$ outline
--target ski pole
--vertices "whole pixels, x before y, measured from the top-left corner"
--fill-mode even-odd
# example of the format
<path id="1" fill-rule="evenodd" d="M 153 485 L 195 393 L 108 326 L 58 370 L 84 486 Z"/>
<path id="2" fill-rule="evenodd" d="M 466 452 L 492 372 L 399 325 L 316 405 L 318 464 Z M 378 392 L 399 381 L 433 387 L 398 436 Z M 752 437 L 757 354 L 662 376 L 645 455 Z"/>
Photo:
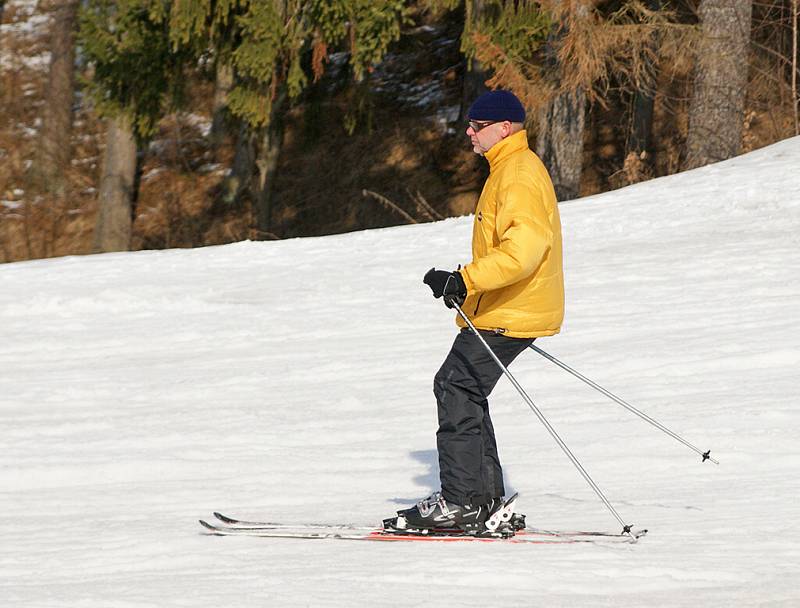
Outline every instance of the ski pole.
<path id="1" fill-rule="evenodd" d="M 458 304 L 453 301 L 452 305 L 479 340 L 493 359 L 501 369 L 503 373 L 510 381 L 528 405 L 581 474 L 594 491 L 617 520 L 623 527 L 623 534 L 627 534 L 636 543 L 636 537 L 632 532 L 632 525 L 627 525 L 594 481 L 535 404 L 490 347 Z"/>
<path id="2" fill-rule="evenodd" d="M 531 343 L 530 348 L 537 352 L 544 357 L 603 394 L 657 428 L 693 450 L 703 457 L 701 462 L 708 460 L 718 465 L 718 461 L 710 456 L 710 450 L 704 452 L 649 416 L 581 374 L 556 358 L 535 345 Z"/>

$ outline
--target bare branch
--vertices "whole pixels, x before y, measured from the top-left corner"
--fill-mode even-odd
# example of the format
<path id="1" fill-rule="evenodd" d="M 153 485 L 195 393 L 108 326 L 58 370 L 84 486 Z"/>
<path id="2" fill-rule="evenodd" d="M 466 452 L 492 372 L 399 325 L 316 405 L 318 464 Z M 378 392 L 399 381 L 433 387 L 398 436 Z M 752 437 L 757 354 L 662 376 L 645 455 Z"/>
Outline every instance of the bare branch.
<path id="1" fill-rule="evenodd" d="M 361 194 L 366 197 L 368 196 L 373 198 L 385 206 L 393 210 L 402 216 L 410 223 L 419 223 L 418 221 L 387 198 L 375 192 L 364 189 Z"/>
<path id="2" fill-rule="evenodd" d="M 445 218 L 435 210 L 426 200 L 418 189 L 415 194 L 411 192 L 409 188 L 405 189 L 411 199 L 416 203 L 417 210 L 421 212 L 431 220 L 440 220 Z"/>

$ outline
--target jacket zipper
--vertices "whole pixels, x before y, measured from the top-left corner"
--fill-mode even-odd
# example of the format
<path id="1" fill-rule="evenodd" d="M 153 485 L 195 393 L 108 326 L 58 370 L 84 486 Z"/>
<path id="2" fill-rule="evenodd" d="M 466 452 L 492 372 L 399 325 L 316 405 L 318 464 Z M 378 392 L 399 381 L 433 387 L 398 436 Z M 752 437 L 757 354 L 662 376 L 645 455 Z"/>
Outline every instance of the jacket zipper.
<path id="1" fill-rule="evenodd" d="M 484 295 L 485 294 L 481 294 L 479 297 L 478 301 L 477 301 L 473 315 L 477 315 L 480 303 Z"/>

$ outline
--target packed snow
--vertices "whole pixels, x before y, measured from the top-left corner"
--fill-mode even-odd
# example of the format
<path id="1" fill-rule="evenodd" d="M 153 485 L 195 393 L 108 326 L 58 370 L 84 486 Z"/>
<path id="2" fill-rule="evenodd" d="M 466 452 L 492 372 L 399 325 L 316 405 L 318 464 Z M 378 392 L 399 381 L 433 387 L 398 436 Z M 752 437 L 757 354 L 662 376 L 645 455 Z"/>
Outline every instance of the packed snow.
<path id="1" fill-rule="evenodd" d="M 799 345 L 800 255 L 800 137 L 725 162 L 562 205 L 567 303 L 563 333 L 536 343 L 721 461 L 715 466 L 529 350 L 510 368 L 625 520 L 651 532 L 637 544 L 514 545 L 501 543 L 383 543 L 218 537 L 203 534 L 197 520 L 217 510 L 236 516 L 280 521 L 373 524 L 438 488 L 432 380 L 456 333 L 453 316 L 420 281 L 431 265 L 447 269 L 468 261 L 472 218 L 331 236 L 184 250 L 121 253 L 0 265 L 0 599 L 8 607 L 428 606 L 800 606 L 800 538 Z M 519 491 L 518 509 L 538 528 L 620 530 L 618 525 L 506 379 L 501 380 L 490 401 L 509 491 Z"/>

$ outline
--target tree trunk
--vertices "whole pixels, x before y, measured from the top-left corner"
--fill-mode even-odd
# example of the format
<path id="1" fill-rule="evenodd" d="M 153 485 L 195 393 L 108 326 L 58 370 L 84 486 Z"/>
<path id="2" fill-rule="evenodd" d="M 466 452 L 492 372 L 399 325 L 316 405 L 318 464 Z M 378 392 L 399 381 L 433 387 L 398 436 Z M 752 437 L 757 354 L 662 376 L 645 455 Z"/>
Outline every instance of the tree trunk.
<path id="1" fill-rule="evenodd" d="M 462 100 L 459 121 L 465 123 L 467 119 L 467 112 L 474 101 L 482 94 L 488 90 L 485 83 L 489 76 L 487 72 L 483 68 L 481 63 L 478 59 L 473 58 L 470 65 L 466 65 L 463 85 Z"/>
<path id="2" fill-rule="evenodd" d="M 218 61 L 216 67 L 215 86 L 213 104 L 213 115 L 211 128 L 209 134 L 212 146 L 216 155 L 216 150 L 221 144 L 227 131 L 227 115 L 228 95 L 233 85 L 234 74 L 231 66 Z"/>
<path id="3" fill-rule="evenodd" d="M 626 156 L 633 154 L 640 157 L 646 155 L 648 159 L 652 159 L 652 127 L 654 112 L 654 96 L 650 91 L 637 90 L 634 94 L 631 123 L 631 128 L 626 152 Z"/>
<path id="4" fill-rule="evenodd" d="M 0 25 L 1 25 L 3 21 L 4 11 L 5 0 L 0 0 Z M 2 88 L 0 86 L 0 103 L 4 100 Z M 2 40 L 0 37 L 0 45 L 2 44 Z M 2 82 L 0 82 L 0 85 L 2 85 Z"/>
<path id="5" fill-rule="evenodd" d="M 99 196 L 99 205 L 94 236 L 93 252 L 126 251 L 130 249 L 133 216 L 132 205 L 134 196 L 137 159 L 137 144 L 129 121 L 123 117 L 108 120 L 107 140 Z"/>
<path id="6" fill-rule="evenodd" d="M 282 87 L 273 103 L 270 125 L 261 131 L 256 164 L 258 171 L 258 180 L 254 198 L 255 204 L 257 238 L 275 238 L 271 222 L 273 186 L 284 136 L 284 126 L 283 115 L 285 111 L 287 96 L 286 92 Z"/>
<path id="7" fill-rule="evenodd" d="M 632 154 L 652 167 L 654 163 L 652 141 L 652 131 L 655 101 L 654 88 L 654 81 L 640 83 L 639 87 L 634 93 L 632 107 L 631 124 L 626 149 L 626 159 Z M 661 10 L 662 0 L 647 0 L 644 5 L 653 12 Z M 654 57 L 658 55 L 659 42 L 657 34 L 653 34 L 649 45 Z M 657 66 L 650 64 L 650 73 L 655 78 Z"/>
<path id="8" fill-rule="evenodd" d="M 683 169 L 691 169 L 735 156 L 740 152 L 748 67 L 748 53 L 751 26 L 752 0 L 701 0 L 699 12 L 703 33 L 703 43 L 698 53 L 694 86 L 689 112 L 689 125 Z"/>
<path id="9" fill-rule="evenodd" d="M 245 122 L 241 121 L 238 132 L 235 147 L 235 151 L 230 173 L 223 180 L 221 188 L 221 195 L 224 202 L 231 205 L 238 203 L 250 187 L 255 167 L 255 135 L 252 128 Z"/>
<path id="10" fill-rule="evenodd" d="M 255 129 L 242 120 L 237 139 L 235 155 L 230 173 L 223 181 L 221 189 L 222 200 L 228 204 L 236 204 L 248 193 L 253 203 L 255 238 L 259 240 L 265 238 L 275 238 L 271 226 L 273 184 L 283 143 L 284 127 L 282 116 L 286 109 L 286 90 L 280 90 L 272 106 L 270 126 Z"/>
<path id="11" fill-rule="evenodd" d="M 0 0 L 0 26 L 3 22 L 4 10 L 5 0 Z M 2 87 L 2 81 L 0 81 L 0 102 L 4 102 L 4 97 Z M 2 45 L 2 38 L 0 38 L 0 45 Z M 7 255 L 5 259 L 8 259 Z"/>
<path id="12" fill-rule="evenodd" d="M 459 117 L 459 121 L 463 123 L 467 120 L 467 112 L 472 103 L 482 94 L 488 90 L 485 83 L 490 76 L 476 57 L 469 60 L 465 60 L 465 68 L 462 89 L 462 97 Z M 473 25 L 478 23 L 484 12 L 485 8 L 484 0 L 466 0 L 469 4 L 466 16 Z M 465 23 L 465 30 L 469 31 L 471 29 L 468 23 Z"/>
<path id="13" fill-rule="evenodd" d="M 586 114 L 586 96 L 584 90 L 566 91 L 560 89 L 561 75 L 565 68 L 558 60 L 558 48 L 567 30 L 567 23 L 562 23 L 560 27 L 554 27 L 545 46 L 544 58 L 556 82 L 556 93 L 549 103 L 540 110 L 538 117 L 538 135 L 536 145 L 536 152 L 546 166 L 551 177 L 558 200 L 569 200 L 579 197 L 583 157 L 583 144 Z M 558 12 L 562 7 L 562 0 L 555 0 L 555 8 Z M 579 4 L 574 10 L 583 11 L 587 10 L 585 5 Z M 561 18 L 568 21 L 568 15 Z"/>
<path id="14" fill-rule="evenodd" d="M 79 3 L 77 0 L 64 0 L 56 4 L 53 13 L 53 22 L 50 46 L 51 57 L 38 156 L 38 162 L 35 170 L 46 190 L 56 193 L 63 193 L 65 181 L 64 171 L 68 168 L 71 156 L 70 138 L 72 126 L 75 62 L 75 47 L 74 43 Z"/>
<path id="15" fill-rule="evenodd" d="M 565 92 L 557 95 L 539 114 L 539 132 L 535 150 L 549 171 L 559 201 L 573 199 L 579 197 L 582 166 L 586 103 L 585 93 L 580 90 L 573 93 Z"/>
<path id="16" fill-rule="evenodd" d="M 800 0 L 793 0 L 792 5 L 792 59 L 791 63 L 792 75 L 791 81 L 792 101 L 795 135 L 800 135 L 800 98 L 798 96 L 798 14 L 800 11 Z"/>

